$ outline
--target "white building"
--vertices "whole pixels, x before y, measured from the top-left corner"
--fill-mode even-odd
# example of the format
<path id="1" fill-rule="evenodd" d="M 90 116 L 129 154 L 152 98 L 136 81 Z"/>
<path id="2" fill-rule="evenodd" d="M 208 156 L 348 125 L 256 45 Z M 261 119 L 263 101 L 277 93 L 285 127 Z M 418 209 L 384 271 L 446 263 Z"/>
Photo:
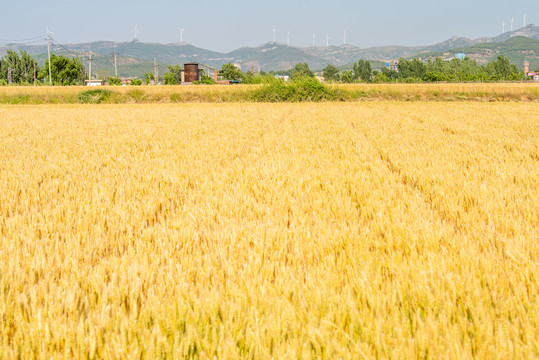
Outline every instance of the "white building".
<path id="1" fill-rule="evenodd" d="M 102 86 L 104 82 L 103 80 L 85 80 L 85 85 L 88 86 Z"/>

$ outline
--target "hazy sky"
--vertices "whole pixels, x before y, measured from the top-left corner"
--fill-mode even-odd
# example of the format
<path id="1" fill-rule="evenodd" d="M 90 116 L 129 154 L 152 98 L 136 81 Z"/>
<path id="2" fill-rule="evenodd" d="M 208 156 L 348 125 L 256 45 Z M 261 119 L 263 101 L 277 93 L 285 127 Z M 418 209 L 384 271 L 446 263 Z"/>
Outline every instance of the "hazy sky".
<path id="1" fill-rule="evenodd" d="M 87 42 L 97 40 L 130 41 L 134 36 L 132 30 L 138 22 L 139 41 L 169 43 L 178 42 L 180 37 L 178 28 L 185 28 L 184 41 L 199 47 L 221 51 L 229 51 L 242 46 L 255 46 L 272 40 L 275 25 L 277 42 L 286 43 L 289 30 L 291 45 L 310 46 L 315 32 L 317 45 L 325 45 L 327 36 L 331 37 L 330 44 L 339 45 L 343 43 L 344 30 L 347 29 L 347 43 L 363 47 L 382 45 L 427 45 L 446 40 L 453 36 L 478 37 L 499 35 L 502 31 L 502 20 L 506 21 L 506 30 L 510 29 L 511 18 L 514 17 L 514 30 L 523 26 L 523 13 L 528 13 L 527 24 L 539 23 L 539 13 L 533 11 L 539 8 L 538 0 L 521 0 L 516 5 L 506 0 L 453 0 L 447 1 L 403 0 L 367 1 L 336 0 L 328 1 L 285 0 L 263 1 L 232 0 L 226 1 L 207 0 L 189 1 L 95 0 L 88 2 L 60 0 L 21 1 L 7 0 L 2 6 L 2 16 L 0 22 L 0 44 L 10 40 L 27 39 L 42 35 L 47 27 L 54 33 L 53 37 L 60 43 Z"/>

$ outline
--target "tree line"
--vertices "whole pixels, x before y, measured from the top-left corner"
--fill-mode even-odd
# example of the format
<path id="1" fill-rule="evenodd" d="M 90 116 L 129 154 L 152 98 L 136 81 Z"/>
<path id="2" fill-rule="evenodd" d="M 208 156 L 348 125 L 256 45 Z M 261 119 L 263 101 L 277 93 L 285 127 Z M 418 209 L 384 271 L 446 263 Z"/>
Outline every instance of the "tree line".
<path id="1" fill-rule="evenodd" d="M 400 82 L 436 82 L 487 81 L 511 81 L 524 80 L 525 76 L 516 65 L 510 63 L 508 58 L 500 55 L 497 59 L 485 65 L 480 65 L 474 60 L 468 58 L 462 59 L 455 58 L 448 61 L 437 58 L 424 61 L 418 58 L 410 59 L 399 58 L 396 70 L 390 70 L 385 67 L 378 71 L 373 71 L 371 64 L 368 60 L 361 59 L 353 65 L 351 70 L 341 71 L 333 65 L 326 66 L 321 73 L 325 80 L 329 82 L 342 83 L 372 82 L 377 83 Z M 26 85 L 49 83 L 49 60 L 46 59 L 44 66 L 40 67 L 35 60 L 25 50 L 18 53 L 8 49 L 6 53 L 0 60 L 0 85 L 14 84 L 19 85 Z M 242 71 L 233 64 L 229 63 L 223 65 L 218 74 L 224 79 L 250 84 L 266 83 L 275 79 L 275 77 L 287 76 L 293 79 L 309 77 L 314 78 L 315 74 L 309 67 L 308 63 L 299 63 L 289 70 L 252 73 Z M 51 54 L 50 60 L 51 84 L 56 85 L 83 85 L 86 74 L 85 67 L 79 58 L 71 58 L 61 55 Z M 163 78 L 165 84 L 170 85 L 181 83 L 181 65 L 169 65 L 168 69 Z M 144 83 L 156 82 L 155 75 L 151 72 L 145 74 Z M 215 83 L 212 78 L 203 73 L 200 83 L 209 84 Z M 108 79 L 110 85 L 119 85 L 123 82 L 116 76 Z M 131 83 L 135 85 L 142 84 L 142 79 Z"/>
<path id="2" fill-rule="evenodd" d="M 44 83 L 49 81 L 49 60 L 47 59 L 43 67 L 40 67 L 34 59 L 25 51 L 21 51 L 19 54 L 11 50 L 7 50 L 6 55 L 0 59 L 0 85 L 14 84 L 19 85 L 28 85 Z M 50 82 L 54 85 L 78 85 L 83 84 L 85 77 L 85 69 L 81 60 L 77 58 L 71 58 L 61 55 L 51 54 L 50 59 L 51 64 L 50 69 L 51 77 Z"/>
<path id="3" fill-rule="evenodd" d="M 430 59 L 423 61 L 419 58 L 407 59 L 402 58 L 398 60 L 397 70 L 391 70 L 385 67 L 378 71 L 372 71 L 369 61 L 361 60 L 353 66 L 353 70 L 344 71 L 340 73 L 334 66 L 330 65 L 323 70 L 326 80 L 337 82 L 351 83 L 356 82 L 373 82 L 377 83 L 400 82 L 412 83 L 417 82 L 451 82 L 476 81 L 480 82 L 495 81 L 512 81 L 525 80 L 525 75 L 515 64 L 511 64 L 507 57 L 500 55 L 497 59 L 483 66 L 478 64 L 475 60 L 468 58 L 463 59 L 455 58 L 446 61 L 440 58 Z"/>
<path id="4" fill-rule="evenodd" d="M 444 60 L 440 58 L 430 59 L 423 61 L 419 58 L 407 59 L 403 58 L 399 59 L 396 71 L 385 67 L 380 70 L 373 70 L 370 61 L 362 59 L 352 65 L 352 69 L 341 71 L 333 65 L 326 66 L 320 73 L 326 82 L 343 83 L 379 83 L 402 82 L 408 83 L 423 82 L 460 82 L 467 81 L 471 82 L 506 81 L 517 81 L 526 79 L 525 75 L 515 64 L 511 64 L 507 57 L 500 55 L 497 59 L 485 65 L 480 65 L 474 60 L 468 58 L 462 59 L 455 58 L 450 60 Z M 247 83 L 263 83 L 269 81 L 277 75 L 282 76 L 289 76 L 292 80 L 307 77 L 315 77 L 315 73 L 310 69 L 308 63 L 299 63 L 289 70 L 262 72 L 255 74 L 243 72 L 231 64 L 225 64 L 219 74 L 227 79 L 237 80 Z"/>

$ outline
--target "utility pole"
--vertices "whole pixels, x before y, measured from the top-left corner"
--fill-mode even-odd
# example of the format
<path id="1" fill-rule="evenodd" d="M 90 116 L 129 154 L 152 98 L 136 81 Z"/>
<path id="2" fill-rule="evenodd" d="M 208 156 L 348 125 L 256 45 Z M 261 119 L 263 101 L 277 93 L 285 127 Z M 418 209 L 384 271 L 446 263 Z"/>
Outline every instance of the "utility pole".
<path id="1" fill-rule="evenodd" d="M 11 73 L 13 69 L 9 68 L 8 69 L 8 84 L 11 84 Z"/>
<path id="2" fill-rule="evenodd" d="M 157 75 L 158 70 L 157 65 L 156 57 L 154 57 L 154 84 L 157 85 L 157 79 L 158 79 L 157 77 L 158 73 Z"/>
<path id="3" fill-rule="evenodd" d="M 51 39 L 50 34 L 47 29 L 47 39 L 48 55 L 48 59 L 49 77 L 49 85 L 52 85 L 51 72 L 51 66 L 50 49 L 50 41 Z"/>
<path id="4" fill-rule="evenodd" d="M 92 56 L 92 52 L 90 49 L 89 58 L 89 76 L 88 80 L 91 80 L 92 74 L 92 60 L 93 62 Z"/>
<path id="5" fill-rule="evenodd" d="M 118 53 L 115 49 L 113 52 L 114 61 L 115 77 L 118 77 L 117 70 L 117 57 Z"/>

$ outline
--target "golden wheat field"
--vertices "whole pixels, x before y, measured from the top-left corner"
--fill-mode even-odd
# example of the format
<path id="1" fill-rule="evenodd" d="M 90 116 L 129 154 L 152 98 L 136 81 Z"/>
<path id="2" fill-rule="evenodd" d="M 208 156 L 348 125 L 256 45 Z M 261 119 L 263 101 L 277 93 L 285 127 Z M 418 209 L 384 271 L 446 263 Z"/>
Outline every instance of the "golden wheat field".
<path id="1" fill-rule="evenodd" d="M 410 84 L 348 84 L 330 85 L 329 88 L 338 91 L 340 100 L 349 101 L 378 101 L 382 100 L 399 101 L 436 101 L 459 102 L 463 101 L 496 102 L 539 102 L 539 83 L 505 83 L 452 83 Z M 146 104 L 169 103 L 204 102 L 222 103 L 227 102 L 253 102 L 253 94 L 264 85 L 248 85 L 244 84 L 235 86 L 225 85 L 160 86 L 101 86 L 98 91 L 109 91 L 110 95 L 102 102 L 112 104 L 130 104 L 137 103 Z M 78 96 L 88 90 L 88 86 L 26 86 L 18 87 L 0 86 L 0 104 L 73 104 L 84 103 Z"/>
<path id="2" fill-rule="evenodd" d="M 259 104 L 248 103 L 113 105 L 0 105 L 0 359 L 313 359 L 539 359 L 539 105 L 533 103 L 427 102 L 378 102 L 359 103 Z"/>

